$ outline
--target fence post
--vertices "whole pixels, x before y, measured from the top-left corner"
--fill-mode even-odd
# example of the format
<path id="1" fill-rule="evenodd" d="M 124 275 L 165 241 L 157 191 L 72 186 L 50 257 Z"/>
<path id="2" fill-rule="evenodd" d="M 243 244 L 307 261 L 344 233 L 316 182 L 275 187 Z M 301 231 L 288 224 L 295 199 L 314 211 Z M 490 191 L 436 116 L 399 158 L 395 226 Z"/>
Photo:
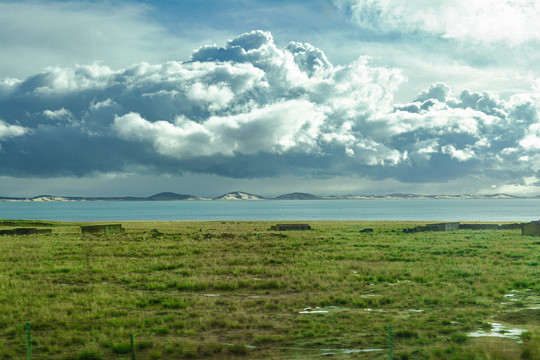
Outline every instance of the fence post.
<path id="1" fill-rule="evenodd" d="M 389 354 L 389 360 L 391 360 L 393 359 L 392 348 L 392 329 L 391 324 L 388 328 L 388 336 Z"/>
<path id="2" fill-rule="evenodd" d="M 30 326 L 30 322 L 28 322 L 25 324 L 26 334 L 26 346 L 27 360 L 31 360 L 31 355 L 32 351 L 31 346 L 31 341 Z"/>
<path id="3" fill-rule="evenodd" d="M 136 354 L 135 345 L 135 341 L 134 334 L 131 334 L 131 344 L 132 356 L 132 360 L 136 360 Z"/>

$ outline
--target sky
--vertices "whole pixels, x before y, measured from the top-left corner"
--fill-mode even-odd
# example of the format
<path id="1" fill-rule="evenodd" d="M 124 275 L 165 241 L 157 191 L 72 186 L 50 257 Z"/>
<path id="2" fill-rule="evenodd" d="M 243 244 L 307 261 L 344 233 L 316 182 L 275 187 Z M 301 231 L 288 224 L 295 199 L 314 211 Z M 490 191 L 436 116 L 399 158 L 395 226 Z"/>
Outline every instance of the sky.
<path id="1" fill-rule="evenodd" d="M 267 196 L 304 191 L 320 195 L 413 193 L 420 194 L 491 194 L 540 195 L 540 1 L 536 0 L 407 0 L 304 0 L 96 1 L 0 1 L 0 196 L 27 197 L 48 194 L 63 196 L 148 196 L 164 191 L 214 197 L 230 191 L 242 191 Z"/>

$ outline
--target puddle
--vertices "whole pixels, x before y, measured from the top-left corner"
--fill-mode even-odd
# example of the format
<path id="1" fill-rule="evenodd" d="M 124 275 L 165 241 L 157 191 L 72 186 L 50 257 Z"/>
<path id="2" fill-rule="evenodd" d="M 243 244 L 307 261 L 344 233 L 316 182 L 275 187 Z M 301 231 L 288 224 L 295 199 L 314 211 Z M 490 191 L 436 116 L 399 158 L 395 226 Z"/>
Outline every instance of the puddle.
<path id="1" fill-rule="evenodd" d="M 409 283 L 412 281 L 408 280 L 397 280 L 397 281 L 392 283 L 388 283 L 388 285 L 393 286 L 399 285 L 403 283 Z"/>
<path id="2" fill-rule="evenodd" d="M 370 312 L 374 311 L 379 312 L 383 312 L 386 310 L 380 309 L 374 309 L 370 308 L 366 308 L 362 310 Z"/>
<path id="3" fill-rule="evenodd" d="M 322 349 L 323 353 L 320 354 L 323 356 L 333 356 L 339 354 L 352 354 L 357 353 L 374 352 L 385 351 L 382 349 Z"/>
<path id="4" fill-rule="evenodd" d="M 366 298 L 379 297 L 382 295 L 376 294 L 363 294 L 365 295 L 360 295 L 360 298 Z"/>
<path id="5" fill-rule="evenodd" d="M 301 311 L 298 312 L 302 314 L 317 313 L 327 313 L 330 311 L 344 311 L 349 310 L 338 306 L 337 306 L 328 306 L 326 307 L 322 308 L 320 307 L 316 307 L 314 308 L 308 307 L 305 308 Z"/>
<path id="6" fill-rule="evenodd" d="M 319 307 L 314 308 L 316 309 L 309 308 L 311 307 L 307 307 L 300 311 L 298 312 L 301 314 L 320 313 L 328 313 L 328 310 L 321 310 L 321 308 Z"/>
<path id="7" fill-rule="evenodd" d="M 249 298 L 258 299 L 262 297 L 263 296 L 258 295 L 238 294 L 219 294 L 209 293 L 205 293 L 203 294 L 199 294 L 200 296 L 209 297 L 224 297 L 229 298 L 234 297 L 236 298 L 241 297 L 245 297 Z M 174 291 L 177 292 L 179 291 Z"/>
<path id="8" fill-rule="evenodd" d="M 324 307 L 305 307 L 297 313 L 304 314 L 308 314 L 327 313 L 331 312 L 333 313 L 346 312 L 350 312 L 354 313 L 360 311 L 379 313 L 391 312 L 396 310 L 389 309 L 375 308 L 358 308 L 360 309 L 353 308 L 349 308 L 338 306 L 328 306 Z M 406 309 L 397 311 L 405 315 L 413 316 L 413 314 L 418 314 L 426 311 L 422 309 Z"/>
<path id="9" fill-rule="evenodd" d="M 243 346 L 247 349 L 256 349 L 256 347 L 251 345 L 245 345 Z M 228 346 L 234 346 L 234 344 L 230 343 L 223 343 L 223 345 Z"/>
<path id="10" fill-rule="evenodd" d="M 286 359 L 306 359 L 317 358 L 321 356 L 327 356 L 331 357 L 335 356 L 341 358 L 346 358 L 339 355 L 353 354 L 368 353 L 386 351 L 383 349 L 374 348 L 360 349 L 338 349 L 326 348 L 322 349 L 312 348 L 305 348 L 296 347 L 292 348 L 277 348 L 287 355 Z M 355 358 L 354 354 L 351 358 Z"/>
<path id="11" fill-rule="evenodd" d="M 512 290 L 510 293 L 503 296 L 504 300 L 509 302 L 501 302 L 500 305 L 508 305 L 512 304 L 513 305 L 518 302 L 525 308 L 530 309 L 540 309 L 540 297 L 538 293 L 529 289 L 524 290 Z"/>
<path id="12" fill-rule="evenodd" d="M 489 323 L 492 327 L 490 331 L 485 331 L 481 330 L 476 332 L 469 333 L 468 336 L 471 337 L 498 337 L 511 339 L 516 341 L 521 342 L 521 336 L 525 330 L 516 328 L 510 328 L 498 323 Z"/>
<path id="13" fill-rule="evenodd" d="M 504 295 L 505 296 L 503 297 L 507 300 L 515 302 L 520 301 L 518 300 L 520 299 L 516 298 L 516 294 L 508 294 Z M 503 305 L 508 304 L 503 302 L 504 303 L 500 303 Z"/>

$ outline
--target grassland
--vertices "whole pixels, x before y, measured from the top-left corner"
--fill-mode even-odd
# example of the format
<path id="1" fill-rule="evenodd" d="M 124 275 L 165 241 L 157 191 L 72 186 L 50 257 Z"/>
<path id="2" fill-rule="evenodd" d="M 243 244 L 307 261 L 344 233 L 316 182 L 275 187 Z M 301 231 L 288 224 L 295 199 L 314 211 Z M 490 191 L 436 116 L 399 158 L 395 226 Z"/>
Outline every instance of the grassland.
<path id="1" fill-rule="evenodd" d="M 222 358 L 309 359 L 332 353 L 336 359 L 389 359 L 388 326 L 392 327 L 393 359 L 540 359 L 540 238 L 521 236 L 519 230 L 465 230 L 404 234 L 401 230 L 424 223 L 371 222 L 311 222 L 313 231 L 270 232 L 270 222 L 125 222 L 126 234 L 81 235 L 78 223 L 8 222 L 0 220 L 0 230 L 23 226 L 52 227 L 52 234 L 0 237 L 0 359 L 23 359 L 26 355 L 24 323 L 31 322 L 32 359 L 131 359 L 130 335 L 135 334 L 138 359 Z M 471 332 L 492 330 L 492 322 L 526 330 L 512 339 L 500 337 L 468 337 Z M 375 229 L 373 233 L 360 233 L 366 227 Z M 380 349 L 371 353 L 359 350 Z"/>

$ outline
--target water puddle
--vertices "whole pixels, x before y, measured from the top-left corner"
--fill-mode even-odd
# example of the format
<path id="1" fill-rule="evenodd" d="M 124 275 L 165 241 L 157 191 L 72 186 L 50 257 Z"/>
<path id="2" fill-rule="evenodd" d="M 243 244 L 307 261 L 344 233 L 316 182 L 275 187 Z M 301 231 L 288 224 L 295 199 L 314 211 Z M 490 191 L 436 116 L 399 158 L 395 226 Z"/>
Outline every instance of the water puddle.
<path id="1" fill-rule="evenodd" d="M 376 294 L 363 294 L 365 295 L 360 295 L 360 298 L 366 298 L 379 297 L 382 295 Z"/>
<path id="2" fill-rule="evenodd" d="M 240 298 L 245 297 L 249 298 L 258 299 L 262 297 L 261 295 L 257 295 L 239 294 L 221 294 L 207 293 L 203 293 L 205 294 L 200 294 L 200 296 L 209 297 L 216 297 L 235 298 Z M 174 291 L 177 292 L 179 291 Z"/>
<path id="3" fill-rule="evenodd" d="M 511 339 L 516 341 L 521 342 L 521 336 L 525 330 L 516 328 L 510 328 L 498 323 L 489 323 L 492 327 L 490 331 L 486 331 L 482 330 L 466 334 L 470 337 L 498 337 Z"/>
<path id="4" fill-rule="evenodd" d="M 312 308 L 310 307 L 306 307 L 301 311 L 298 312 L 302 314 L 319 313 L 327 313 L 331 311 L 333 312 L 338 311 L 347 311 L 348 309 L 337 306 L 327 306 L 323 308 L 319 307 Z"/>
<path id="5" fill-rule="evenodd" d="M 323 353 L 320 354 L 323 356 L 333 356 L 339 354 L 353 354 L 357 353 L 376 352 L 383 351 L 383 349 L 322 349 Z"/>
<path id="6" fill-rule="evenodd" d="M 307 307 L 298 313 L 303 314 L 322 313 L 328 313 L 328 310 L 323 310 L 319 307 L 317 307 L 314 309 L 310 308 L 312 307 Z"/>
<path id="7" fill-rule="evenodd" d="M 518 305 L 521 307 L 529 309 L 540 309 L 540 297 L 537 292 L 533 291 L 530 288 L 525 290 L 512 290 L 510 293 L 503 296 L 504 302 L 499 303 L 502 305 Z"/>
<path id="8" fill-rule="evenodd" d="M 308 359 L 317 358 L 323 356 L 345 358 L 343 355 L 352 355 L 351 358 L 356 358 L 355 354 L 381 352 L 386 350 L 382 349 L 375 348 L 359 349 L 347 349 L 325 348 L 321 349 L 315 348 L 307 348 L 297 347 L 289 348 L 286 347 L 282 348 L 276 348 L 286 355 L 285 359 L 286 358 L 291 360 L 295 359 Z"/>
<path id="9" fill-rule="evenodd" d="M 362 310 L 370 312 L 376 311 L 374 312 L 383 312 L 386 310 L 380 309 L 365 308 Z"/>
<path id="10" fill-rule="evenodd" d="M 251 345 L 242 345 L 247 349 L 256 349 L 256 347 Z M 234 346 L 234 344 L 230 343 L 223 343 L 223 345 L 228 346 Z"/>

